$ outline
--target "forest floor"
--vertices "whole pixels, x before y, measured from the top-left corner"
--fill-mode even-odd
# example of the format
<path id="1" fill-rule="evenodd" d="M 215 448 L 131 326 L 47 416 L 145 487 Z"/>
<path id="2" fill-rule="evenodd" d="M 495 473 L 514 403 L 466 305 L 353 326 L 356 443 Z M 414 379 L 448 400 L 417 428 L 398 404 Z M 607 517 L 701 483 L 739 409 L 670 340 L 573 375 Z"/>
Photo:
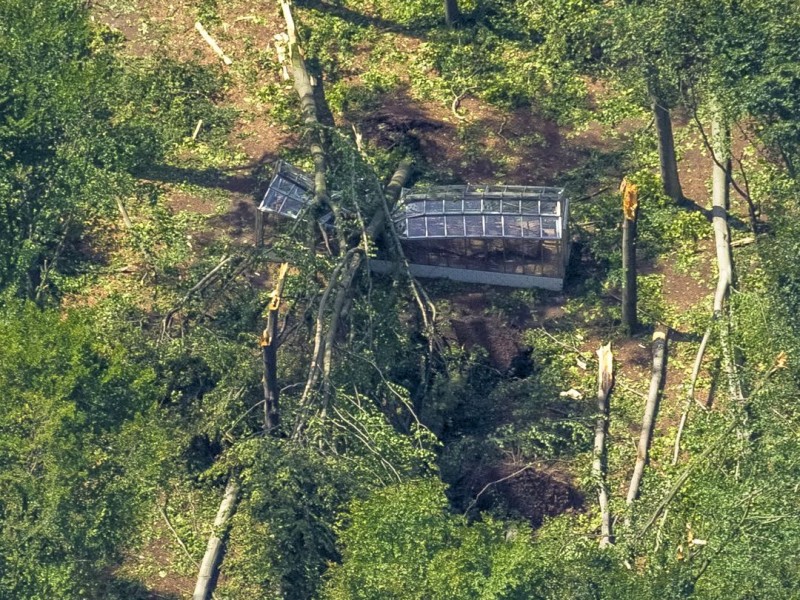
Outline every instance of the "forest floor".
<path id="1" fill-rule="evenodd" d="M 98 19 L 125 35 L 125 50 L 135 56 L 165 56 L 196 61 L 226 71 L 228 85 L 221 103 L 235 111 L 236 121 L 225 149 L 206 147 L 202 126 L 191 152 L 214 156 L 213 166 L 172 170 L 151 178 L 160 184 L 167 207 L 176 214 L 190 213 L 196 221 L 193 239 L 196 257 L 210 244 L 224 240 L 227 245 L 243 247 L 253 243 L 255 206 L 265 188 L 271 163 L 304 145 L 297 129 L 275 119 L 281 102 L 264 90 L 279 89 L 291 97 L 291 84 L 282 79 L 273 41 L 285 28 L 275 2 L 267 12 L 262 4 L 246 0 L 225 0 L 211 17 L 200 14 L 195 1 L 110 0 L 94 9 Z M 450 343 L 469 349 L 483 346 L 494 368 L 507 373 L 517 358 L 529 351 L 525 332 L 543 329 L 553 334 L 578 327 L 582 335 L 564 350 L 585 365 L 600 345 L 612 341 L 618 384 L 641 398 L 647 391 L 651 370 L 650 337 L 656 324 L 669 327 L 669 355 L 662 403 L 657 423 L 658 434 L 670 437 L 680 417 L 688 374 L 699 340 L 690 319 L 709 314 L 715 278 L 714 251 L 709 229 L 688 256 L 673 255 L 644 261 L 640 272 L 653 282 L 649 306 L 658 305 L 658 318 L 642 317 L 646 324 L 633 338 L 624 336 L 617 325 L 591 320 L 598 303 L 608 307 L 618 306 L 618 290 L 608 289 L 590 303 L 583 297 L 588 257 L 582 242 L 576 246 L 565 290 L 557 294 L 538 291 L 514 297 L 512 290 L 438 282 L 425 282 L 443 317 L 443 333 Z M 390 147 L 400 135 L 413 137 L 424 160 L 424 170 L 445 182 L 532 184 L 557 184 L 598 155 L 611 152 L 621 143 L 619 134 L 594 121 L 580 131 L 562 127 L 526 107 L 507 112 L 466 95 L 455 110 L 451 102 L 420 99 L 402 84 L 370 111 L 348 114 L 340 122 L 357 126 L 364 137 L 377 147 Z M 544 515 L 580 505 L 570 494 L 570 468 L 556 465 L 506 482 L 505 494 L 542 505 L 529 510 Z M 686 195 L 700 207 L 709 206 L 710 157 L 688 122 L 676 117 L 682 184 Z M 149 549 L 152 555 L 131 565 L 130 570 L 146 572 L 153 598 L 178 598 L 190 593 L 192 582 L 169 564 L 183 561 L 164 550 L 171 535 L 165 528 L 163 544 Z M 234 62 L 225 68 L 193 27 L 198 18 L 207 18 L 206 27 Z M 609 167 L 583 190 L 588 195 L 626 175 Z M 420 41 L 412 35 L 395 31 L 398 51 L 414 52 Z M 641 425 L 632 411 L 626 427 L 612 435 L 627 435 L 634 444 Z M 371 46 L 366 44 L 354 50 L 352 71 L 370 59 Z M 501 464 L 485 477 L 499 479 L 514 471 L 514 464 Z M 698 394 L 701 402 L 711 404 L 706 378 L 702 376 Z M 734 209 L 744 219 L 744 209 L 734 197 Z M 265 276 L 253 277 L 254 285 L 266 285 Z M 734 150 L 741 155 L 744 145 L 741 139 Z M 589 398 L 594 392 L 591 388 L 579 390 Z M 642 124 L 628 123 L 630 130 Z M 160 564 L 148 570 L 144 564 Z"/>

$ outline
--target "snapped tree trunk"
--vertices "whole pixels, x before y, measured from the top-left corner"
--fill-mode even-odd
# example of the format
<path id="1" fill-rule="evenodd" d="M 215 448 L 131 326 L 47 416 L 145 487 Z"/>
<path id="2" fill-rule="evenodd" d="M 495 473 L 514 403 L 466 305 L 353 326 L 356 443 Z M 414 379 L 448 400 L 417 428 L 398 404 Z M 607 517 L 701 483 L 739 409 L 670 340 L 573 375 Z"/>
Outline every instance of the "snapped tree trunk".
<path id="1" fill-rule="evenodd" d="M 599 364 L 598 373 L 597 417 L 595 431 L 592 471 L 592 477 L 598 488 L 598 497 L 601 514 L 601 532 L 600 547 L 603 548 L 613 544 L 613 538 L 607 486 L 606 482 L 607 460 L 606 440 L 608 429 L 610 392 L 613 385 L 613 357 L 610 343 L 597 350 Z"/>
<path id="2" fill-rule="evenodd" d="M 650 84 L 650 98 L 657 134 L 660 171 L 664 193 L 678 203 L 684 200 L 679 178 L 671 118 L 669 108 L 656 91 L 655 85 Z"/>
<path id="3" fill-rule="evenodd" d="M 444 0 L 444 11 L 446 24 L 450 27 L 455 27 L 461 19 L 461 14 L 457 0 Z"/>
<path id="4" fill-rule="evenodd" d="M 288 263 L 283 263 L 280 268 L 275 287 L 272 293 L 272 298 L 267 310 L 267 322 L 260 341 L 262 352 L 262 359 L 264 371 L 263 379 L 264 403 L 264 427 L 266 432 L 275 435 L 279 435 L 280 416 L 279 409 L 279 391 L 277 377 L 277 348 L 278 312 L 280 306 L 285 279 L 288 271 Z"/>
<path id="5" fill-rule="evenodd" d="M 209 600 L 215 588 L 219 565 L 222 558 L 225 541 L 230 525 L 230 520 L 234 513 L 238 499 L 240 488 L 236 475 L 231 475 L 229 479 L 213 525 L 213 530 L 207 544 L 207 548 L 201 563 L 192 600 Z"/>
<path id="6" fill-rule="evenodd" d="M 653 336 L 652 363 L 651 379 L 643 419 L 641 432 L 637 450 L 637 457 L 626 500 L 629 506 L 638 496 L 645 466 L 647 462 L 655 419 L 657 413 L 666 357 L 666 334 L 660 331 L 656 331 Z"/>
<path id="7" fill-rule="evenodd" d="M 623 207 L 622 240 L 623 283 L 622 294 L 622 321 L 625 329 L 630 336 L 638 327 L 637 310 L 638 297 L 637 288 L 636 244 L 637 232 L 638 204 L 638 190 L 637 186 L 624 179 L 620 187 Z"/>

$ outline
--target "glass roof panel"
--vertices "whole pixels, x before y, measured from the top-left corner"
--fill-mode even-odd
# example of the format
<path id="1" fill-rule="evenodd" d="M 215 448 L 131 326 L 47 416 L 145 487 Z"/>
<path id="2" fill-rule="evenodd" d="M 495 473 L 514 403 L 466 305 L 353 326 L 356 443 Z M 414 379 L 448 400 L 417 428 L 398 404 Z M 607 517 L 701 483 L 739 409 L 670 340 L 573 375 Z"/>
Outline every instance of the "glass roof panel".
<path id="1" fill-rule="evenodd" d="M 465 235 L 468 237 L 483 237 L 484 233 L 483 226 L 483 217 L 478 215 L 478 216 L 464 216 L 465 230 Z"/>
<path id="2" fill-rule="evenodd" d="M 424 223 L 419 223 L 413 233 L 411 225 L 401 227 L 406 237 L 443 237 L 498 238 L 507 237 L 540 239 L 561 237 L 566 210 L 566 200 L 562 188 L 525 186 L 442 186 L 412 191 L 405 188 L 402 193 L 402 202 L 393 215 L 398 224 L 413 218 L 424 217 Z"/>
<path id="3" fill-rule="evenodd" d="M 500 215 L 485 215 L 485 227 L 486 237 L 503 237 L 503 217 Z"/>
<path id="4" fill-rule="evenodd" d="M 427 222 L 427 237 L 445 237 L 445 231 L 444 216 L 426 216 Z"/>
<path id="5" fill-rule="evenodd" d="M 446 237 L 465 237 L 465 217 L 461 215 L 457 216 L 445 216 Z"/>

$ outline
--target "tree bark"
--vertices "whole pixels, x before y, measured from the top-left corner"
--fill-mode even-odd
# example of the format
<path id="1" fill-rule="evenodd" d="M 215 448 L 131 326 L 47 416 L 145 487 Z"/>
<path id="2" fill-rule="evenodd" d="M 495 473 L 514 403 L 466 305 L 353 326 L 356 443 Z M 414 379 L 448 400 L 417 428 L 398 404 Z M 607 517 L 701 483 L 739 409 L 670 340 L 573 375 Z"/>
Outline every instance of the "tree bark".
<path id="1" fill-rule="evenodd" d="M 209 600 L 215 587 L 218 574 L 218 568 L 221 561 L 225 542 L 230 524 L 230 520 L 235 511 L 240 489 L 238 478 L 232 474 L 229 479 L 213 525 L 213 531 L 207 543 L 207 548 L 201 563 L 192 600 Z"/>
<path id="2" fill-rule="evenodd" d="M 266 432 L 275 435 L 279 434 L 280 417 L 279 408 L 279 391 L 277 377 L 277 337 L 278 315 L 285 279 L 288 269 L 288 263 L 282 263 L 270 304 L 267 309 L 267 323 L 262 335 L 260 343 L 262 350 L 262 359 L 264 371 L 263 379 L 264 403 L 264 428 Z"/>
<path id="3" fill-rule="evenodd" d="M 671 118 L 670 112 L 666 105 L 659 97 L 651 86 L 650 97 L 657 133 L 660 171 L 664 193 L 678 203 L 682 202 L 684 198 L 679 178 Z"/>
<path id="4" fill-rule="evenodd" d="M 461 14 L 457 0 L 444 0 L 444 11 L 446 24 L 450 27 L 455 27 L 459 22 L 461 18 Z"/>
<path id="5" fill-rule="evenodd" d="M 638 187 L 623 179 L 621 187 L 623 199 L 622 248 L 623 283 L 622 294 L 622 323 L 629 336 L 638 328 L 637 310 L 638 297 L 637 286 L 636 244 L 637 234 L 638 202 Z"/>
<path id="6" fill-rule="evenodd" d="M 314 164 L 314 194 L 311 213 L 310 226 L 313 232 L 317 220 L 323 207 L 330 207 L 338 221 L 339 214 L 338 205 L 331 204 L 327 186 L 327 156 L 325 140 L 321 128 L 320 114 L 327 116 L 331 114 L 329 109 L 320 110 L 316 102 L 325 96 L 315 89 L 317 81 L 310 73 L 303 57 L 303 52 L 298 40 L 296 28 L 291 9 L 291 3 L 287 0 L 281 0 L 281 7 L 286 24 L 288 41 L 287 46 L 294 88 L 299 96 L 304 123 L 308 129 L 309 147 Z"/>
<path id="7" fill-rule="evenodd" d="M 730 177 L 731 167 L 730 144 L 730 131 L 720 115 L 715 113 L 712 125 L 712 147 L 714 154 L 712 181 L 712 221 L 715 239 L 716 256 L 719 272 L 719 277 L 714 299 L 713 309 L 715 317 L 719 317 L 722 311 L 724 302 L 732 281 L 732 267 L 730 243 L 730 234 L 727 220 L 730 195 Z"/>
<path id="8" fill-rule="evenodd" d="M 714 319 L 719 320 L 722 316 L 724 305 L 733 281 L 733 271 L 728 214 L 730 195 L 731 173 L 730 128 L 717 102 L 712 104 L 712 145 L 714 154 L 712 188 L 712 211 L 716 253 L 719 275 L 718 284 L 715 293 L 713 309 Z M 727 376 L 730 399 L 739 400 L 743 397 L 736 369 L 734 350 L 730 337 L 730 319 L 724 319 L 720 324 L 720 340 L 724 370 Z"/>
<path id="9" fill-rule="evenodd" d="M 660 390 L 663 377 L 666 354 L 666 334 L 660 331 L 656 331 L 653 336 L 653 355 L 650 385 L 644 413 L 639 442 L 637 449 L 637 457 L 626 500 L 629 506 L 638 496 L 645 466 L 647 462 L 655 419 L 658 409 Z"/>
<path id="10" fill-rule="evenodd" d="M 610 344 L 600 347 L 597 352 L 599 364 L 598 373 L 598 386 L 597 405 L 598 413 L 596 422 L 592 471 L 592 477 L 598 487 L 598 497 L 601 516 L 601 532 L 600 547 L 603 548 L 613 544 L 613 538 L 607 486 L 606 482 L 607 462 L 606 440 L 608 429 L 610 392 L 613 385 L 613 357 Z"/>

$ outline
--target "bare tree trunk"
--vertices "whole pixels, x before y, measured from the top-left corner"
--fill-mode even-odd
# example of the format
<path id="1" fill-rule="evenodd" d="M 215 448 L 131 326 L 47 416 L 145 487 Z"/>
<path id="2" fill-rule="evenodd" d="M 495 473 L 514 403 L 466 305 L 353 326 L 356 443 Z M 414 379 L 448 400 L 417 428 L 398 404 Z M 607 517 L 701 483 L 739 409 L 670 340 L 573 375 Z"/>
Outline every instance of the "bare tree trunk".
<path id="1" fill-rule="evenodd" d="M 598 390 L 597 403 L 598 413 L 596 422 L 592 469 L 592 477 L 598 487 L 598 497 L 601 514 L 601 532 L 600 547 L 603 548 L 613 544 L 613 538 L 607 486 L 606 482 L 607 462 L 606 439 L 608 429 L 610 392 L 613 385 L 613 357 L 610 343 L 597 350 L 599 364 L 598 373 Z"/>
<path id="2" fill-rule="evenodd" d="M 649 451 L 655 419 L 658 409 L 660 390 L 663 377 L 666 354 L 666 334 L 660 331 L 656 331 L 653 336 L 653 356 L 651 378 L 643 419 L 639 442 L 637 449 L 637 457 L 626 500 L 629 506 L 638 496 L 645 466 L 648 460 Z"/>
<path id="3" fill-rule="evenodd" d="M 274 435 L 279 434 L 280 415 L 279 410 L 279 391 L 277 377 L 277 347 L 278 313 L 282 297 L 283 288 L 288 270 L 288 263 L 283 263 L 280 268 L 270 304 L 267 309 L 267 323 L 262 335 L 260 343 L 262 350 L 262 358 L 264 370 L 263 382 L 264 400 L 264 425 L 265 431 Z"/>
<path id="4" fill-rule="evenodd" d="M 630 336 L 638 328 L 637 310 L 638 297 L 637 286 L 636 244 L 637 234 L 638 202 L 638 187 L 624 179 L 620 187 L 623 198 L 622 249 L 623 276 L 622 301 L 622 324 Z"/>
<path id="5" fill-rule="evenodd" d="M 715 319 L 721 319 L 725 301 L 733 281 L 733 271 L 728 215 L 730 195 L 731 173 L 730 129 L 718 105 L 714 103 L 712 110 L 713 117 L 712 126 L 712 144 L 714 154 L 712 200 L 712 211 L 716 253 L 719 275 L 717 288 L 715 293 L 713 310 Z M 730 339 L 730 319 L 726 318 L 720 324 L 720 339 L 724 369 L 727 377 L 730 397 L 736 401 L 743 397 L 736 368 L 733 345 Z"/>
<path id="6" fill-rule="evenodd" d="M 716 255 L 719 272 L 719 277 L 714 299 L 713 311 L 716 317 L 720 317 L 732 280 L 732 267 L 730 243 L 730 234 L 727 220 L 729 203 L 731 162 L 730 149 L 730 130 L 719 115 L 715 113 L 712 125 L 712 139 L 713 151 L 716 159 L 713 164 L 712 218 L 715 240 Z"/>
<path id="7" fill-rule="evenodd" d="M 461 14 L 457 0 L 444 0 L 444 11 L 446 24 L 450 27 L 455 27 L 461 19 Z"/>
<path id="8" fill-rule="evenodd" d="M 650 98 L 657 134 L 660 171 L 664 193 L 678 203 L 684 200 L 679 178 L 671 117 L 669 109 L 658 93 L 656 85 L 651 82 L 648 86 Z"/>
<path id="9" fill-rule="evenodd" d="M 238 499 L 240 488 L 236 475 L 231 475 L 229 479 L 213 525 L 213 531 L 208 541 L 207 548 L 201 563 L 195 589 L 193 595 L 193 600 L 209 600 L 215 588 L 219 565 L 221 561 L 226 537 L 230 526 L 230 520 L 234 513 Z"/>

